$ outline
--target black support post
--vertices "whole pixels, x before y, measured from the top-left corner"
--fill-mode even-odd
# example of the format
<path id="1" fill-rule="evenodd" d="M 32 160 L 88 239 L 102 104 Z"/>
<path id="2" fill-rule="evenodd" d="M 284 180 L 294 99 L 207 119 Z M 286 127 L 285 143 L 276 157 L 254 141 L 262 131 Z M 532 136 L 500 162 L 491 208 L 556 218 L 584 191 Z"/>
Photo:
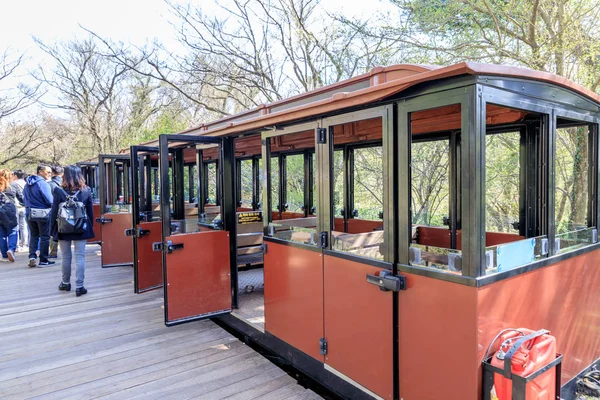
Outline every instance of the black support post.
<path id="1" fill-rule="evenodd" d="M 252 160 L 252 210 L 258 210 L 261 208 L 260 205 L 261 200 L 260 199 L 260 181 L 259 177 L 261 172 L 259 168 L 259 157 L 253 157 Z"/>
<path id="2" fill-rule="evenodd" d="M 231 279 L 232 305 L 233 309 L 238 307 L 238 295 L 237 290 L 238 286 L 237 263 L 237 236 L 236 209 L 235 185 L 236 179 L 234 138 L 224 138 L 221 150 L 221 173 L 218 175 L 222 177 L 223 199 L 221 209 L 221 214 L 223 218 L 224 228 L 229 234 L 230 242 L 230 263 Z"/>
<path id="3" fill-rule="evenodd" d="M 196 153 L 197 179 L 197 196 L 198 212 L 199 216 L 203 215 L 205 211 L 206 198 L 207 196 L 205 189 L 206 178 L 205 173 L 205 166 L 203 160 L 203 151 L 197 148 Z"/>
<path id="4" fill-rule="evenodd" d="M 184 189 L 184 168 L 183 149 L 177 149 L 173 151 L 172 161 L 173 167 L 173 207 L 174 219 L 180 220 L 185 218 Z"/>
<path id="5" fill-rule="evenodd" d="M 98 185 L 99 190 L 100 214 L 104 214 L 106 212 L 107 198 L 106 166 L 104 162 L 104 159 L 100 154 L 98 163 L 99 187 Z"/>
<path id="6" fill-rule="evenodd" d="M 194 183 L 194 167 L 191 163 L 189 166 L 188 164 L 188 202 L 192 204 L 195 196 Z"/>
<path id="7" fill-rule="evenodd" d="M 476 277 L 484 275 L 485 271 L 485 166 L 485 102 L 481 95 L 481 88 L 478 84 L 466 89 L 466 97 L 461 104 L 461 156 L 462 160 L 461 181 L 462 203 L 461 208 L 462 222 L 462 251 L 463 267 L 462 272 L 464 276 Z"/>

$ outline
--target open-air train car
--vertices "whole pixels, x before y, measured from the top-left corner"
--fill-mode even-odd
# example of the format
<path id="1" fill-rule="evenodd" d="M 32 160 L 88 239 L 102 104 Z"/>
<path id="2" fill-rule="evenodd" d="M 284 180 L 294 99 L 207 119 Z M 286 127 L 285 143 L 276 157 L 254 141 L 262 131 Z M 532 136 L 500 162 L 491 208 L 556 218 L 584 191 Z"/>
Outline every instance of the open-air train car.
<path id="1" fill-rule="evenodd" d="M 564 385 L 600 358 L 600 254 L 597 233 L 600 211 L 598 203 L 600 96 L 556 75 L 517 68 L 465 63 L 447 67 L 397 66 L 374 69 L 371 73 L 174 135 L 164 135 L 146 146 L 158 147 L 161 236 L 154 248 L 161 249 L 167 326 L 212 316 L 274 353 L 344 398 L 423 399 L 485 399 L 481 364 L 494 337 L 506 328 L 548 329 L 555 338 L 562 362 L 558 382 Z M 175 170 L 179 154 L 195 153 L 197 170 L 204 169 L 204 157 L 209 154 L 215 162 L 215 213 L 200 210 L 190 217 L 176 210 L 184 180 Z M 262 220 L 264 239 L 264 288 L 247 293 L 238 285 L 245 272 L 238 269 L 240 229 Z M 206 174 L 197 173 L 198 187 L 205 187 Z M 237 208 L 245 205 L 262 213 L 245 213 Z M 242 184 L 252 181 L 251 191 Z"/>

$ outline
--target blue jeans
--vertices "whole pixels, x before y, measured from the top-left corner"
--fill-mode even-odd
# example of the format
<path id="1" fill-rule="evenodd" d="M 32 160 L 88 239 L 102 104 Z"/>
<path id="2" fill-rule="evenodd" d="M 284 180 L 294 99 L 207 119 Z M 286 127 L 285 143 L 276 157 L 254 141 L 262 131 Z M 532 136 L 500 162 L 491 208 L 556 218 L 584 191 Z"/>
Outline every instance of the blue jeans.
<path id="1" fill-rule="evenodd" d="M 86 240 L 77 240 L 73 241 L 67 240 L 60 240 L 59 244 L 62 256 L 62 283 L 70 283 L 72 258 L 73 258 L 71 247 L 72 242 L 74 246 L 74 250 L 76 273 L 76 287 L 79 288 L 83 287 L 84 283 L 85 267 L 85 256 Z"/>
<path id="2" fill-rule="evenodd" d="M 4 228 L 0 226 L 0 251 L 3 258 L 8 258 L 7 251 L 9 250 L 16 251 L 18 236 L 18 224 L 14 229 L 8 231 Z"/>

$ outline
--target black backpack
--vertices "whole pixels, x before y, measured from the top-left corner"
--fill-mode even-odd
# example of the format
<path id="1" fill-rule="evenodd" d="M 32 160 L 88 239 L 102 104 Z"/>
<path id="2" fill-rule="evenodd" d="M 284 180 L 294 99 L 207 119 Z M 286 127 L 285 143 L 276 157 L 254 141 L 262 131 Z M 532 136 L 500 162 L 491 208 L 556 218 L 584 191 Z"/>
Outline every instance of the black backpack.
<path id="1" fill-rule="evenodd" d="M 88 219 L 85 206 L 82 202 L 78 201 L 76 197 L 79 191 L 72 195 L 67 194 L 67 192 L 62 189 L 66 196 L 66 200 L 59 204 L 57 216 L 57 224 L 58 232 L 62 234 L 78 234 L 86 232 L 87 229 Z"/>
<path id="2" fill-rule="evenodd" d="M 18 224 L 16 206 L 4 193 L 0 193 L 0 224 L 6 231 L 10 231 L 15 228 Z"/>

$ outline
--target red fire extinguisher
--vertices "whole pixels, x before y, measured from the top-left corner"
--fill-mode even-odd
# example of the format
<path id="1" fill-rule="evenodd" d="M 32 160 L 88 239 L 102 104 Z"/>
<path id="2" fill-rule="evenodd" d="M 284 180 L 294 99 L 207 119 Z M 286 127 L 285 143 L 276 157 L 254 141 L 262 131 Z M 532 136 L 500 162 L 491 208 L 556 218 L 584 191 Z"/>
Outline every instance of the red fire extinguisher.
<path id="1" fill-rule="evenodd" d="M 527 377 L 556 359 L 556 339 L 546 330 L 534 331 L 523 328 L 518 329 L 508 329 L 501 332 L 492 343 L 490 349 L 498 339 L 502 340 L 498 350 L 492 358 L 491 365 L 516 375 Z M 526 387 L 526 400 L 546 400 L 555 399 L 556 375 L 556 368 L 551 368 L 528 383 Z M 503 374 L 494 373 L 494 385 L 490 398 L 496 400 L 512 400 L 512 380 L 506 377 L 507 373 Z"/>

